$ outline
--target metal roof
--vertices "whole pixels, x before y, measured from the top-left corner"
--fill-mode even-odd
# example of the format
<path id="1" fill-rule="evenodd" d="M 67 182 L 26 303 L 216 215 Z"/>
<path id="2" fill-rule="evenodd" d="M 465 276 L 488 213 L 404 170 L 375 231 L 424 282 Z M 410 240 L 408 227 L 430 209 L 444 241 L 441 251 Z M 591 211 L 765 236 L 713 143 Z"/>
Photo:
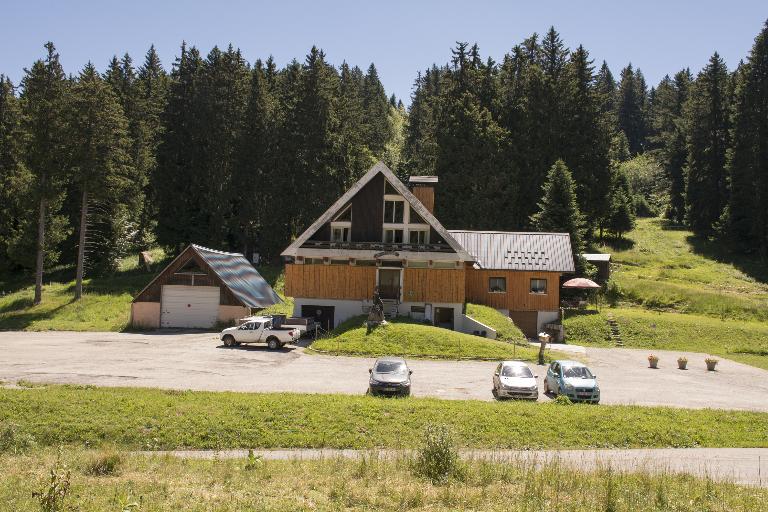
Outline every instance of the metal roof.
<path id="1" fill-rule="evenodd" d="M 433 176 L 427 175 L 417 176 L 409 176 L 408 182 L 411 183 L 425 184 L 426 183 L 438 183 L 438 176 Z"/>
<path id="2" fill-rule="evenodd" d="M 192 244 L 192 247 L 202 259 L 206 262 L 238 300 L 242 302 L 245 307 L 260 308 L 283 302 L 268 283 L 244 256 L 239 253 L 227 253 Z"/>
<path id="3" fill-rule="evenodd" d="M 599 261 L 610 262 L 611 258 L 611 254 L 595 253 L 584 253 L 580 255 L 586 260 L 589 261 Z"/>
<path id="4" fill-rule="evenodd" d="M 486 269 L 526 270 L 560 272 L 574 272 L 575 269 L 569 233 L 474 231 L 449 230 L 449 232 L 475 260 L 479 267 Z"/>

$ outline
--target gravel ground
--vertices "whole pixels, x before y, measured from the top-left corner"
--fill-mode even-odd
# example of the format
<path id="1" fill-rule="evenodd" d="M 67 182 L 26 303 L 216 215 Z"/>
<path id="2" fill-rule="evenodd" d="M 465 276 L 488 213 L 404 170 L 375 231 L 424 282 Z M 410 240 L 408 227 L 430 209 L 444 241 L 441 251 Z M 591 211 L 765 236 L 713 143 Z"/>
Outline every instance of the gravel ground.
<path id="1" fill-rule="evenodd" d="M 89 384 L 105 386 L 131 386 L 223 391 L 326 393 L 363 394 L 366 390 L 371 358 L 333 357 L 306 353 L 303 348 L 286 348 L 273 352 L 261 347 L 222 348 L 216 333 L 161 332 L 148 334 L 61 332 L 0 332 L 0 380 L 12 385 L 19 379 L 41 382 Z M 575 358 L 587 359 L 600 384 L 603 404 L 631 404 L 768 411 L 768 371 L 722 359 L 715 372 L 706 372 L 703 354 L 655 351 L 660 358 L 659 369 L 649 370 L 644 350 L 587 348 L 585 354 L 576 348 Z M 453 399 L 474 399 L 491 400 L 491 380 L 495 362 L 410 360 L 413 371 L 413 395 Z M 676 359 L 681 354 L 689 358 L 689 371 L 677 370 Z M 531 364 L 541 381 L 547 369 Z"/>

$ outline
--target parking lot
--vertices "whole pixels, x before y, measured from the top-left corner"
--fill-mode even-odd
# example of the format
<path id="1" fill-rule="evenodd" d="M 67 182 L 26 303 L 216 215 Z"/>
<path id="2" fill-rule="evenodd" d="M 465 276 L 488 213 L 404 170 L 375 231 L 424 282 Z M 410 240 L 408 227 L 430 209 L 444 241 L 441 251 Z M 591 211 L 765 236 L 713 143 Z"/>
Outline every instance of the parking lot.
<path id="1" fill-rule="evenodd" d="M 172 333 L 148 334 L 57 332 L 0 332 L 0 380 L 11 386 L 21 379 L 37 382 L 150 387 L 203 390 L 257 392 L 338 393 L 361 394 L 365 392 L 372 359 L 325 356 L 307 353 L 301 348 L 286 348 L 273 352 L 261 347 L 223 348 L 214 333 Z M 721 359 L 717 372 L 706 372 L 703 354 L 655 351 L 660 357 L 659 370 L 647 369 L 647 351 L 626 349 L 587 349 L 584 356 L 599 380 L 603 404 L 663 405 L 680 407 L 737 409 L 768 411 L 768 371 Z M 412 392 L 414 396 L 443 398 L 492 400 L 491 380 L 495 362 L 410 360 L 409 364 L 414 371 Z M 688 355 L 689 371 L 678 371 L 675 362 L 679 355 Z M 530 364 L 539 376 L 540 387 L 546 368 Z"/>

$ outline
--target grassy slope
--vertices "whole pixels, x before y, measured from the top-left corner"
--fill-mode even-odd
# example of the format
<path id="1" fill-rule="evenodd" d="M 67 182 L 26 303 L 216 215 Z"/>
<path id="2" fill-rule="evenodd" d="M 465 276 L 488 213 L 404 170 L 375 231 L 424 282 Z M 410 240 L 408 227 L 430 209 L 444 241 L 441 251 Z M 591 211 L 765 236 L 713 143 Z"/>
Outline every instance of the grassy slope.
<path id="1" fill-rule="evenodd" d="M 149 283 L 170 260 L 163 258 L 162 250 L 155 250 L 154 254 L 157 261 L 151 273 L 139 267 L 137 257 L 125 258 L 120 264 L 119 270 L 113 275 L 88 279 L 84 283 L 84 296 L 80 302 L 72 302 L 74 282 L 70 280 L 73 273 L 72 269 L 63 269 L 46 276 L 42 304 L 32 307 L 34 286 L 28 284 L 30 276 L 23 280 L 17 278 L 0 279 L 0 289 L 9 292 L 0 296 L 0 330 L 28 330 L 121 331 L 127 328 L 130 315 L 130 304 L 134 296 Z M 282 269 L 277 267 L 260 267 L 260 271 L 282 297 L 283 283 Z M 268 308 L 268 313 L 292 313 L 292 301 L 288 298 L 285 303 Z"/>
<path id="2" fill-rule="evenodd" d="M 402 319 L 395 319 L 367 334 L 363 315 L 347 320 L 334 330 L 331 337 L 318 340 L 311 346 L 316 349 L 341 354 L 367 356 L 396 355 L 415 357 L 431 357 L 449 359 L 471 358 L 480 359 L 501 359 L 514 358 L 528 360 L 535 360 L 537 354 L 536 350 L 501 341 L 492 340 Z"/>
<path id="3" fill-rule="evenodd" d="M 569 343 L 599 346 L 611 346 L 606 316 L 611 313 L 619 324 L 622 339 L 626 347 L 702 352 L 717 355 L 762 368 L 768 369 L 768 323 L 722 320 L 704 316 L 657 312 L 626 308 L 605 309 L 599 314 L 585 314 L 567 318 L 565 324 Z"/>
<path id="4" fill-rule="evenodd" d="M 604 467 L 593 473 L 582 472 L 554 463 L 543 464 L 538 467 L 520 462 L 503 463 L 471 462 L 447 485 L 434 485 L 425 479 L 415 477 L 408 459 L 389 461 L 369 457 L 361 461 L 339 460 L 301 461 L 255 461 L 250 467 L 245 460 L 183 460 L 169 457 L 126 455 L 80 450 L 66 450 L 61 461 L 70 468 L 71 494 L 64 502 L 83 512 L 128 510 L 125 503 L 138 502 L 142 505 L 134 510 L 207 511 L 231 512 L 249 510 L 273 511 L 320 510 L 424 510 L 437 511 L 460 510 L 530 510 L 587 511 L 626 510 L 639 511 L 666 510 L 689 511 L 709 510 L 756 511 L 768 500 L 768 490 L 744 487 L 681 475 L 633 473 L 621 473 Z M 0 500 L 9 510 L 28 512 L 41 510 L 31 494 L 44 488 L 49 469 L 57 465 L 54 450 L 36 451 L 28 454 L 0 458 Z M 107 456 L 118 462 L 113 474 L 95 477 L 88 468 Z"/>
<path id="5" fill-rule="evenodd" d="M 528 345 L 527 340 L 520 329 L 512 322 L 510 318 L 504 315 L 495 309 L 487 306 L 467 303 L 466 314 L 478 321 L 496 330 L 498 339 L 511 342 L 519 342 Z"/>
<path id="6" fill-rule="evenodd" d="M 768 320 L 768 268 L 758 261 L 729 254 L 723 245 L 694 237 L 690 231 L 669 228 L 666 222 L 660 219 L 639 219 L 636 229 L 628 235 L 630 242 L 623 250 L 607 247 L 601 249 L 612 253 L 614 268 L 612 279 L 618 284 L 626 301 L 649 308 L 711 316 L 727 319 L 752 320 Z"/>
<path id="7" fill-rule="evenodd" d="M 275 447 L 323 447 L 346 448 L 388 447 L 406 448 L 417 446 L 424 427 L 431 422 L 450 425 L 462 446 L 484 448 L 682 447 L 768 447 L 768 413 L 629 406 L 562 406 L 554 404 L 438 400 L 434 399 L 382 399 L 363 396 L 288 394 L 258 394 L 198 392 L 177 392 L 136 388 L 107 388 L 47 386 L 28 389 L 0 389 L 0 433 L 12 422 L 18 432 L 31 434 L 41 446 L 55 446 L 59 444 L 98 446 L 109 442 L 128 449 Z"/>

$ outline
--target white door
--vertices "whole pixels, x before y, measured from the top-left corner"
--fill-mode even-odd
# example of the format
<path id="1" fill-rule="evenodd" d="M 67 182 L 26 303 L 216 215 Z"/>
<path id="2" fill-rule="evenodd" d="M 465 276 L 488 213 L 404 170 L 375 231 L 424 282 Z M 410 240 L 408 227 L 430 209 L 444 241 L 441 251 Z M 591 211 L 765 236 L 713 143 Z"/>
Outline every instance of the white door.
<path id="1" fill-rule="evenodd" d="M 162 290 L 161 315 L 161 327 L 202 328 L 212 327 L 217 323 L 220 292 L 219 287 L 190 286 L 178 285 L 163 285 Z"/>

